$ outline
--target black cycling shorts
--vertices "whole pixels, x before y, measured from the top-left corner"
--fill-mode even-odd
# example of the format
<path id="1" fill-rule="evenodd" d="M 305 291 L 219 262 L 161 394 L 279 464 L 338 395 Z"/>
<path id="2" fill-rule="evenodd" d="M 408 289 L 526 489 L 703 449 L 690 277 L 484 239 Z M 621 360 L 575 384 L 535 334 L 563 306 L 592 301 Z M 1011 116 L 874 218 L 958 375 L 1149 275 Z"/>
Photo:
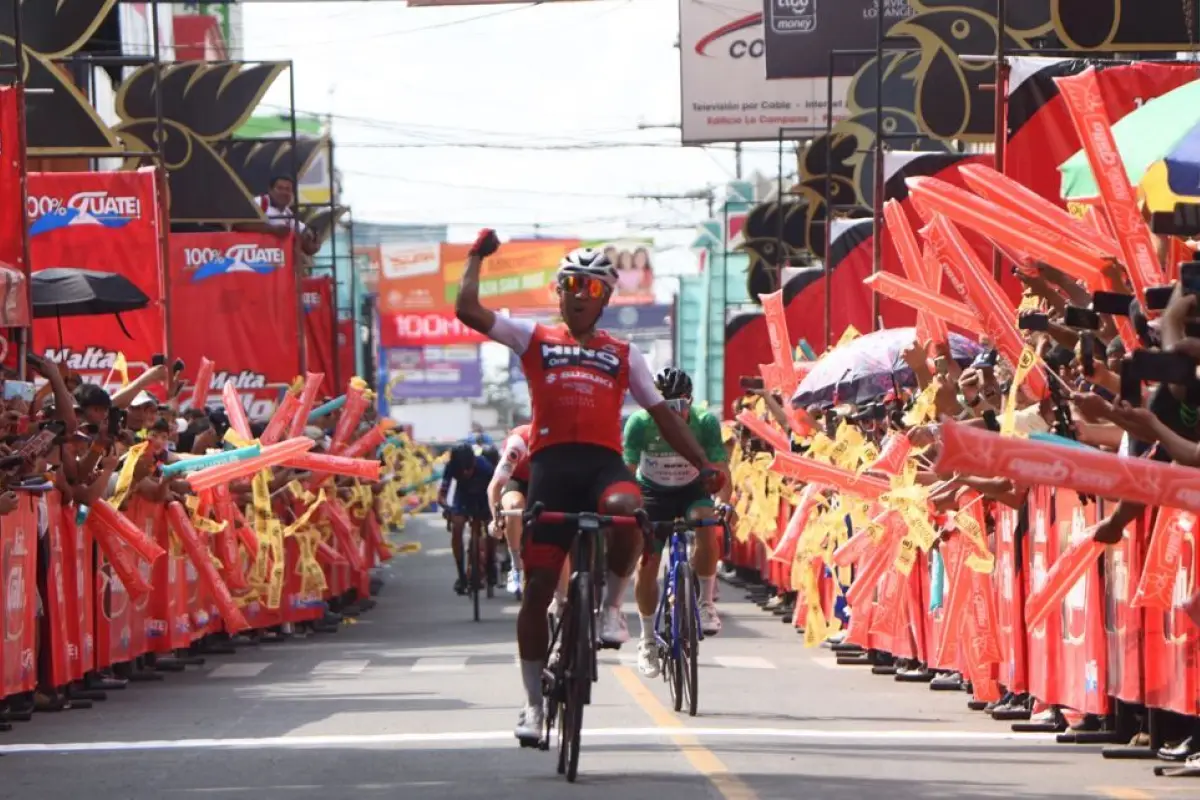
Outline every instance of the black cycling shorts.
<path id="1" fill-rule="evenodd" d="M 671 522 L 680 518 L 687 519 L 694 508 L 701 507 L 712 509 L 716 506 L 711 497 L 700 482 L 696 481 L 686 486 L 670 489 L 659 489 L 642 484 L 643 505 L 649 520 L 653 522 Z M 670 535 L 669 531 L 656 529 L 650 548 L 649 554 L 657 555 L 661 553 Z"/>
<path id="2" fill-rule="evenodd" d="M 597 445 L 569 443 L 550 446 L 532 455 L 530 463 L 530 475 L 526 504 L 527 510 L 540 502 L 544 510 L 574 513 L 601 510 L 602 501 L 611 494 L 626 492 L 637 496 L 639 488 L 618 452 Z M 523 559 L 528 569 L 559 569 L 573 544 L 577 529 L 574 525 L 550 524 L 539 522 L 527 533 L 523 551 Z"/>
<path id="3" fill-rule="evenodd" d="M 500 497 L 512 492 L 517 492 L 527 498 L 529 493 L 529 482 L 525 480 L 514 477 L 510 478 L 503 488 Z"/>

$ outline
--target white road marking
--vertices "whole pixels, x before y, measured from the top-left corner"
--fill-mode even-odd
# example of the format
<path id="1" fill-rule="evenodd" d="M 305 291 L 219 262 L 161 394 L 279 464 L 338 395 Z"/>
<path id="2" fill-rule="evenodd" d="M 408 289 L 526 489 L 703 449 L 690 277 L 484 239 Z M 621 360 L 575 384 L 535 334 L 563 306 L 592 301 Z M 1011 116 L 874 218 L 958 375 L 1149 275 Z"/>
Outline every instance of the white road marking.
<path id="1" fill-rule="evenodd" d="M 512 730 L 429 733 L 287 736 L 248 738 L 158 740 L 131 741 L 0 744 L 0 755 L 232 749 L 251 750 L 358 747 L 381 745 L 414 745 L 503 742 L 513 742 Z M 857 730 L 844 729 L 832 730 L 794 728 L 686 728 L 687 736 L 705 739 L 724 738 L 872 742 L 937 742 L 947 746 L 972 743 L 1008 744 L 1015 748 L 1042 747 L 1056 741 L 1055 734 L 1028 734 L 997 731 Z M 584 729 L 589 738 L 658 740 L 678 735 L 680 729 L 650 728 Z"/>
<path id="2" fill-rule="evenodd" d="M 258 675 L 271 666 L 271 662 L 234 662 L 220 665 L 208 674 L 210 678 L 223 679 L 251 678 Z"/>
<path id="3" fill-rule="evenodd" d="M 712 661 L 718 666 L 734 669 L 747 669 L 770 670 L 776 669 L 775 665 L 766 659 L 759 657 L 735 656 L 713 656 Z"/>
<path id="4" fill-rule="evenodd" d="M 434 548 L 432 549 L 422 549 L 421 553 L 426 556 L 433 557 L 443 557 L 449 555 L 453 552 L 451 548 Z"/>
<path id="5" fill-rule="evenodd" d="M 810 660 L 816 665 L 826 669 L 838 669 L 839 667 L 836 661 L 836 658 L 815 657 Z"/>
<path id="6" fill-rule="evenodd" d="M 412 666 L 412 672 L 425 673 L 436 672 L 434 673 L 455 672 L 465 670 L 467 661 L 466 657 L 431 657 L 418 659 Z"/>
<path id="7" fill-rule="evenodd" d="M 362 672 L 370 662 L 366 660 L 331 660 L 318 663 L 312 670 L 312 674 L 320 676 L 337 675 L 356 675 Z"/>

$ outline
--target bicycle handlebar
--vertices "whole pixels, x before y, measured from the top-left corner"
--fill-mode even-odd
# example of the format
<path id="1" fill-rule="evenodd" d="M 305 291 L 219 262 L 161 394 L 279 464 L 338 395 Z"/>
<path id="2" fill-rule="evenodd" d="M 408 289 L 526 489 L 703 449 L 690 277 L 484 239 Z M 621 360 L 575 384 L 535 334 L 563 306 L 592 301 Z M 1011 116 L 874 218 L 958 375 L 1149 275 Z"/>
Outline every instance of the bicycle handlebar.
<path id="1" fill-rule="evenodd" d="M 617 526 L 644 527 L 648 524 L 646 518 L 644 510 L 638 509 L 635 515 L 607 515 L 594 512 L 566 512 L 545 510 L 541 503 L 536 503 L 526 511 L 524 516 L 527 523 L 543 522 L 549 524 L 577 524 L 581 522 L 592 522 L 601 526 Z M 519 516 L 520 512 L 505 511 L 504 516 Z"/>

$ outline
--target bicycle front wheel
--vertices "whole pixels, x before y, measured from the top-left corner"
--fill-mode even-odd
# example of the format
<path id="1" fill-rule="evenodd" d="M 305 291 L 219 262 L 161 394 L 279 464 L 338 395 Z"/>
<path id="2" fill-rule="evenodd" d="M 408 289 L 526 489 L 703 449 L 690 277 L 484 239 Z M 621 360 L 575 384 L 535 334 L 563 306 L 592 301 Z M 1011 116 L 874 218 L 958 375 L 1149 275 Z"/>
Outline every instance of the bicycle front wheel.
<path id="1" fill-rule="evenodd" d="M 698 622 L 696 584 L 694 572 L 690 566 L 685 566 L 682 570 L 679 592 L 682 603 L 678 606 L 680 640 L 678 661 L 684 698 L 689 716 L 696 716 L 698 707 Z M 676 705 L 676 710 L 680 710 L 680 705 Z"/>
<path id="2" fill-rule="evenodd" d="M 596 645 L 595 614 L 592 608 L 592 583 L 589 575 L 576 575 L 571 587 L 571 613 L 575 620 L 575 645 L 570 665 L 567 671 L 567 703 L 566 712 L 563 716 L 563 726 L 566 739 L 565 762 L 567 781 L 573 784 L 579 773 L 579 756 L 580 742 L 583 732 L 583 708 L 592 701 L 593 659 Z"/>
<path id="3" fill-rule="evenodd" d="M 480 621 L 480 593 L 481 579 L 480 540 L 473 524 L 469 535 L 470 581 L 469 589 L 471 594 L 473 607 L 473 618 L 476 622 Z"/>

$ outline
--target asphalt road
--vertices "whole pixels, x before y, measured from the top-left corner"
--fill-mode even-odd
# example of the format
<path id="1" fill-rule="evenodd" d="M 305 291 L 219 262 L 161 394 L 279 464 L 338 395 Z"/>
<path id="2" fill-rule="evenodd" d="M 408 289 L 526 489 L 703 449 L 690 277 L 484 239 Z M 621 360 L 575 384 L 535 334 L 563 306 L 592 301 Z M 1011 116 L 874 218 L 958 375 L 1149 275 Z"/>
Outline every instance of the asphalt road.
<path id="1" fill-rule="evenodd" d="M 570 787 L 555 773 L 554 754 L 520 749 L 511 735 L 522 691 L 515 663 L 515 605 L 506 597 L 486 602 L 483 622 L 471 622 L 469 603 L 451 592 L 453 572 L 444 527 L 418 518 L 401 538 L 421 542 L 423 551 L 397 558 L 384 574 L 387 584 L 376 607 L 357 624 L 310 640 L 246 648 L 154 683 L 134 685 L 87 710 L 41 715 L 0 737 L 0 797 L 63 800 L 228 798 L 232 800 L 521 798 L 626 798 L 761 800 L 889 798 L 1143 798 L 1200 796 L 1200 782 L 1156 780 L 1145 762 L 1105 762 L 1094 747 L 1059 745 L 1044 736 L 1010 734 L 1007 727 L 966 709 L 966 695 L 895 683 L 859 668 L 836 666 L 828 650 L 806 651 L 797 633 L 749 603 L 733 587 L 722 586 L 725 631 L 701 646 L 700 716 L 692 719 L 671 712 L 665 683 L 641 679 L 632 665 L 633 646 L 604 654 L 600 683 L 587 712 L 579 783 Z M 629 604 L 631 628 L 636 630 L 635 609 Z"/>

